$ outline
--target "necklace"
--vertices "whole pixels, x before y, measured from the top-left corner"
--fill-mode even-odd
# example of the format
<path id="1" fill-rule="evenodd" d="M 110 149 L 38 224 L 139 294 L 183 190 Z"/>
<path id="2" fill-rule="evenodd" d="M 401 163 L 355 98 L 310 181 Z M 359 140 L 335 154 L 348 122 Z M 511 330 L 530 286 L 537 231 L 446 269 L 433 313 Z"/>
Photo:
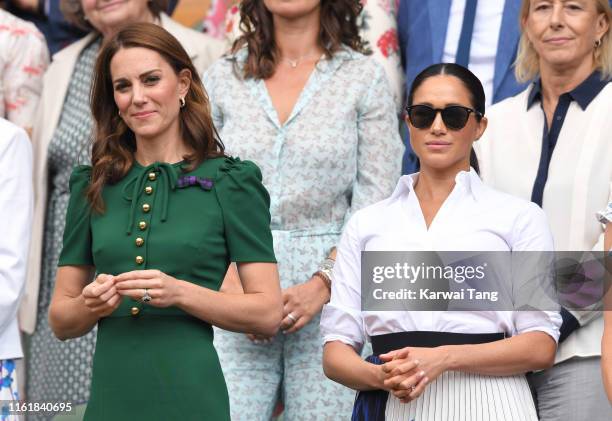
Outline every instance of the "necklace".
<path id="1" fill-rule="evenodd" d="M 282 59 L 287 61 L 291 67 L 295 69 L 299 64 L 301 62 L 306 59 L 310 58 L 317 55 L 311 53 L 297 58 L 296 59 L 284 58 Z M 324 54 L 320 57 L 320 58 L 324 57 Z"/>

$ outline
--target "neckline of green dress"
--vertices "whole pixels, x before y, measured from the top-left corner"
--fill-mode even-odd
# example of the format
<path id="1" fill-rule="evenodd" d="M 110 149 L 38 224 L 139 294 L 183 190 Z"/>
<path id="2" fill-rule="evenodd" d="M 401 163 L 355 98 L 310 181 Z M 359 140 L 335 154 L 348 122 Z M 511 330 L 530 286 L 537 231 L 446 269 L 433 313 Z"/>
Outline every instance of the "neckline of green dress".
<path id="1" fill-rule="evenodd" d="M 166 164 L 170 165 L 175 168 L 179 168 L 186 163 L 185 159 L 175 163 L 168 163 L 157 161 L 146 166 L 141 164 L 135 159 L 133 161 L 133 167 L 137 168 L 138 169 L 143 169 L 149 167 L 153 165 Z"/>

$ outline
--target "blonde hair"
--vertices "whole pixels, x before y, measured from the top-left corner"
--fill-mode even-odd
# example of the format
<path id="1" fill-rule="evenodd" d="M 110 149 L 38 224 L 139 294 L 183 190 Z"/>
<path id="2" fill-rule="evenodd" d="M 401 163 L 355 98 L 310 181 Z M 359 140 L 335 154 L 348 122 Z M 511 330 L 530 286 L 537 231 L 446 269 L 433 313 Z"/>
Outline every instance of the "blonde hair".
<path id="1" fill-rule="evenodd" d="M 527 37 L 525 29 L 522 24 L 528 18 L 531 0 L 522 0 L 520 15 L 521 33 L 515 65 L 515 74 L 518 81 L 522 83 L 528 82 L 534 80 L 539 74 L 539 57 L 533 46 Z M 601 39 L 601 44 L 596 49 L 594 46 L 594 55 L 595 67 L 601 72 L 604 79 L 612 78 L 612 31 L 609 27 L 607 31 Z M 595 0 L 598 14 L 604 14 L 609 25 L 612 25 L 612 9 L 609 4 L 608 0 Z"/>

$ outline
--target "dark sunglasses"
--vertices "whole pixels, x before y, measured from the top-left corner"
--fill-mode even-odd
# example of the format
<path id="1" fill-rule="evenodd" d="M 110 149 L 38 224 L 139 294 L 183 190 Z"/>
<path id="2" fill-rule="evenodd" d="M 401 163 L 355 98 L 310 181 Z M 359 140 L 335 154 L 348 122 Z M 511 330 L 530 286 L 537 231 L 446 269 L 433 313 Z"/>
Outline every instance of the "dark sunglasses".
<path id="1" fill-rule="evenodd" d="M 425 105 L 413 105 L 405 107 L 410 122 L 415 128 L 420 129 L 430 128 L 434 121 L 438 112 L 440 112 L 443 121 L 447 128 L 454 130 L 459 130 L 465 127 L 469 118 L 470 113 L 474 113 L 478 118 L 482 118 L 482 113 L 467 107 L 456 105 L 448 106 L 443 109 L 435 108 Z"/>

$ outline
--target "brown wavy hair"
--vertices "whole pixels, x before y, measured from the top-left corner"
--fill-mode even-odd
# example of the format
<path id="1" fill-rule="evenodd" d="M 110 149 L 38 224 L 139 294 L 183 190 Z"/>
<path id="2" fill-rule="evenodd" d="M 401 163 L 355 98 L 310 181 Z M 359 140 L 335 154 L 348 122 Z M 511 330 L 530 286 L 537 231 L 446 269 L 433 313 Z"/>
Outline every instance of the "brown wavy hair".
<path id="1" fill-rule="evenodd" d="M 102 197 L 102 190 L 105 185 L 116 183 L 126 176 L 133 164 L 136 147 L 135 135 L 118 114 L 118 109 L 114 99 L 114 90 L 110 68 L 111 59 L 121 48 L 145 48 L 159 53 L 177 74 L 185 69 L 191 71 L 191 83 L 185 99 L 185 106 L 180 109 L 179 118 L 180 137 L 195 152 L 183 157 L 186 162 L 185 171 L 191 171 L 208 157 L 224 156 L 224 147 L 213 124 L 210 103 L 198 73 L 188 55 L 178 40 L 161 27 L 150 23 L 137 23 L 129 26 L 118 32 L 103 44 L 95 64 L 90 101 L 95 126 L 92 150 L 92 171 L 91 182 L 87 192 L 87 197 L 93 209 L 98 212 L 104 212 L 104 203 Z"/>
<path id="2" fill-rule="evenodd" d="M 240 5 L 240 29 L 243 34 L 234 42 L 231 52 L 235 53 L 246 44 L 248 51 L 248 57 L 242 73 L 245 78 L 266 79 L 272 76 L 278 61 L 278 51 L 274 37 L 273 17 L 266 7 L 263 0 L 243 0 Z M 360 0 L 321 0 L 320 21 L 320 27 L 318 43 L 328 57 L 332 57 L 344 44 L 357 52 L 365 54 L 371 54 L 366 42 L 360 37 L 357 21 L 363 7 Z"/>

